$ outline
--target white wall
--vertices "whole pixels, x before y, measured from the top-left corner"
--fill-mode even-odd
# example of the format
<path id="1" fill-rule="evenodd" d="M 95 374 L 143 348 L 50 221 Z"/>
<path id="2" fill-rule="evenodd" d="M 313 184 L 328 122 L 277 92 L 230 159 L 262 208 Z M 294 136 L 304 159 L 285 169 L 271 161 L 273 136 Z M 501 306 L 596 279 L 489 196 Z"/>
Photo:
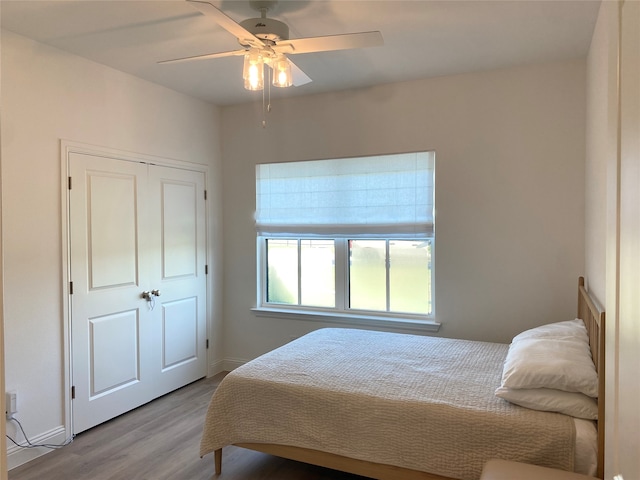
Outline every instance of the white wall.
<path id="1" fill-rule="evenodd" d="M 587 70 L 586 79 L 587 85 L 585 195 L 585 271 L 587 284 L 593 296 L 604 305 L 606 301 L 605 277 L 607 260 L 608 212 L 616 209 L 615 200 L 613 205 L 608 204 L 607 190 L 611 191 L 616 188 L 615 181 L 617 142 L 617 23 L 617 4 L 613 2 L 604 2 L 599 13 L 587 59 Z M 612 185 L 608 178 L 615 180 Z"/>
<path id="2" fill-rule="evenodd" d="M 607 320 L 606 343 L 606 373 L 607 379 L 606 408 L 605 459 L 605 470 L 607 478 L 611 478 L 616 456 L 613 449 L 615 408 L 617 391 L 615 365 L 618 345 L 616 320 L 617 274 L 617 209 L 618 174 L 617 153 L 617 96 L 618 6 L 616 2 L 602 2 L 587 59 L 587 108 L 586 165 L 585 268 L 587 284 L 592 294 L 605 308 Z"/>
<path id="3" fill-rule="evenodd" d="M 619 129 L 619 200 L 618 215 L 619 233 L 618 242 L 619 262 L 617 279 L 619 304 L 616 314 L 617 340 L 614 385 L 616 389 L 614 408 L 615 435 L 612 439 L 611 451 L 616 452 L 612 474 L 620 474 L 626 479 L 640 479 L 640 459 L 638 455 L 640 448 L 640 376 L 637 371 L 640 364 L 640 255 L 640 1 L 625 1 L 620 7 L 620 44 L 619 53 L 620 77 L 619 102 L 620 106 Z"/>
<path id="4" fill-rule="evenodd" d="M 60 139 L 209 165 L 209 224 L 213 247 L 209 253 L 211 291 L 220 292 L 221 263 L 219 230 L 221 217 L 220 160 L 220 110 L 214 106 L 7 32 L 2 32 L 2 172 L 4 265 L 5 351 L 6 388 L 18 392 L 18 417 L 29 435 L 34 437 L 53 435 L 64 425 L 63 385 L 64 365 L 62 304 L 61 185 Z M 213 295 L 211 363 L 220 365 L 220 293 Z M 15 425 L 8 423 L 7 432 L 15 434 Z"/>
<path id="5" fill-rule="evenodd" d="M 585 265 L 590 289 L 605 307 L 607 320 L 606 363 L 607 392 L 606 396 L 605 478 L 609 479 L 618 474 L 623 474 L 625 479 L 638 478 L 640 467 L 637 453 L 640 448 L 640 413 L 638 407 L 640 396 L 640 382 L 637 371 L 640 355 L 640 325 L 637 314 L 638 296 L 638 281 L 637 272 L 638 244 L 637 209 L 638 175 L 631 176 L 623 167 L 634 163 L 637 173 L 638 151 L 626 151 L 625 131 L 637 141 L 640 119 L 636 111 L 635 117 L 623 114 L 623 123 L 619 123 L 618 84 L 618 62 L 620 46 L 627 53 L 621 62 L 623 70 L 640 70 L 640 59 L 637 40 L 619 43 L 619 2 L 602 2 L 587 61 L 587 102 L 586 229 L 586 252 Z M 637 30 L 640 23 L 640 10 L 637 3 L 626 1 L 623 8 L 624 35 Z M 638 100 L 625 94 L 639 87 L 635 84 L 622 90 L 620 103 L 624 109 Z M 621 156 L 625 159 L 624 165 L 618 156 L 618 128 L 623 131 Z M 631 223 L 624 211 L 636 212 Z M 629 316 L 629 305 L 635 305 L 636 311 Z M 630 8 L 635 8 L 635 18 L 629 15 Z"/>
<path id="6" fill-rule="evenodd" d="M 233 363 L 248 360 L 324 323 L 254 316 L 250 311 L 256 300 L 255 232 L 252 219 L 255 206 L 255 163 L 369 155 L 433 149 L 436 153 L 436 223 L 435 298 L 436 320 L 442 323 L 441 336 L 507 342 L 519 331 L 543 323 L 574 318 L 577 277 L 584 273 L 585 61 L 573 61 L 422 80 L 355 91 L 275 100 L 265 129 L 261 128 L 261 107 L 259 103 L 223 108 L 224 243 L 225 247 L 224 299 L 225 358 Z"/>

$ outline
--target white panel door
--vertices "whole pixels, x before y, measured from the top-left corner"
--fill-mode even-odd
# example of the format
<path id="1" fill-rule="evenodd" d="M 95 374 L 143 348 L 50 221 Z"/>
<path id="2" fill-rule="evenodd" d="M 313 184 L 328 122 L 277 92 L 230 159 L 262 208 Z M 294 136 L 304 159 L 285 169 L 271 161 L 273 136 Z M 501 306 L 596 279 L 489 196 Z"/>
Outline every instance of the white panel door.
<path id="1" fill-rule="evenodd" d="M 70 260 L 70 278 L 73 284 L 71 300 L 72 370 L 75 398 L 73 402 L 73 425 L 75 434 L 147 402 L 151 392 L 151 384 L 143 381 L 153 365 L 148 343 L 141 340 L 152 335 L 152 324 L 146 303 L 141 297 L 144 273 L 150 260 L 144 257 L 151 252 L 143 247 L 147 207 L 146 202 L 147 166 L 143 164 L 72 153 L 69 159 L 69 170 L 72 181 L 69 218 Z"/>
<path id="2" fill-rule="evenodd" d="M 83 431 L 206 375 L 206 310 L 204 173 L 71 152 L 69 156 L 69 170 L 72 182 L 69 198 L 70 279 L 73 284 L 70 314 L 71 318 L 72 378 L 75 394 L 72 405 L 74 434 Z"/>
<path id="3" fill-rule="evenodd" d="M 206 375 L 206 325 L 205 224 L 204 175 L 199 172 L 156 166 L 151 166 L 149 172 L 149 197 L 154 213 L 149 215 L 150 229 L 154 234 L 149 239 L 149 249 L 157 253 L 150 267 L 152 289 L 159 290 L 160 295 L 153 298 L 153 318 L 155 338 L 153 344 L 156 349 L 155 356 L 158 362 L 155 369 L 154 388 L 157 397 Z"/>

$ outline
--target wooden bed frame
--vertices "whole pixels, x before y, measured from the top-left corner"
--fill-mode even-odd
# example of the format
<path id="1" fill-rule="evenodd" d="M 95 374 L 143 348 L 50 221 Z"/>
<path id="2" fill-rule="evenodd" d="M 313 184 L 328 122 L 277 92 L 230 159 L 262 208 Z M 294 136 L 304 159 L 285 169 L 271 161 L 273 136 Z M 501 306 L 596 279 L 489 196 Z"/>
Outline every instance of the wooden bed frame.
<path id="1" fill-rule="evenodd" d="M 598 376 L 598 417 L 597 428 L 598 436 L 597 473 L 598 478 L 604 478 L 605 422 L 605 339 L 606 326 L 605 321 L 605 312 L 600 310 L 597 306 L 595 301 L 591 297 L 585 287 L 584 277 L 579 277 L 578 300 L 578 318 L 581 318 L 584 322 L 589 335 L 589 340 L 592 356 Z"/>
<path id="2" fill-rule="evenodd" d="M 355 459 L 325 452 L 290 446 L 273 444 L 251 443 L 239 443 L 233 445 L 257 451 L 280 457 L 380 480 L 456 480 L 430 473 L 383 464 Z M 605 313 L 600 311 L 586 289 L 583 277 L 579 277 L 578 290 L 578 313 L 577 317 L 583 319 L 589 335 L 591 351 L 599 380 L 598 416 L 598 463 L 597 472 L 598 478 L 604 478 L 604 415 L 605 371 L 604 366 L 605 352 Z M 217 449 L 214 454 L 216 475 L 220 475 L 222 467 L 222 449 Z"/>

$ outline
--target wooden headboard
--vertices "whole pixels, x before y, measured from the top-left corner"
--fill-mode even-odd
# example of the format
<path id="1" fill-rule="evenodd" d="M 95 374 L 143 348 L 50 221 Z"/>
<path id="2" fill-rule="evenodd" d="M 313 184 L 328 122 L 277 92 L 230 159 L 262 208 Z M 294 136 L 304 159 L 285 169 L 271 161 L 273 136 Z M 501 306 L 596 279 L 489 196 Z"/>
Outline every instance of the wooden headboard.
<path id="1" fill-rule="evenodd" d="M 598 374 L 598 463 L 597 474 L 598 478 L 604 478 L 604 450 L 605 406 L 605 313 L 598 308 L 585 287 L 584 277 L 579 277 L 578 296 L 578 318 L 583 320 L 588 332 L 591 351 L 595 367 Z"/>

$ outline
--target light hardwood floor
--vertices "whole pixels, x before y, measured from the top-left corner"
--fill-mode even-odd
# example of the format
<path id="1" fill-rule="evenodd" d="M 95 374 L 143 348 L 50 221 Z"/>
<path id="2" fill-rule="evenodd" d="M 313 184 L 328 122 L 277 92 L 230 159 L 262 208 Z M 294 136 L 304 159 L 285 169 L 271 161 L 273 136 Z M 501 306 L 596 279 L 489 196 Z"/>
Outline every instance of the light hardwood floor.
<path id="1" fill-rule="evenodd" d="M 70 445 L 38 458 L 9 472 L 9 480 L 208 480 L 212 479 L 229 480 L 359 480 L 364 478 L 287 460 L 235 447 L 226 447 L 223 451 L 223 470 L 219 478 L 214 475 L 213 454 L 201 459 L 198 453 L 204 415 L 211 396 L 223 375 L 219 375 L 210 379 L 203 379 L 156 400 L 146 405 L 78 435 Z"/>

